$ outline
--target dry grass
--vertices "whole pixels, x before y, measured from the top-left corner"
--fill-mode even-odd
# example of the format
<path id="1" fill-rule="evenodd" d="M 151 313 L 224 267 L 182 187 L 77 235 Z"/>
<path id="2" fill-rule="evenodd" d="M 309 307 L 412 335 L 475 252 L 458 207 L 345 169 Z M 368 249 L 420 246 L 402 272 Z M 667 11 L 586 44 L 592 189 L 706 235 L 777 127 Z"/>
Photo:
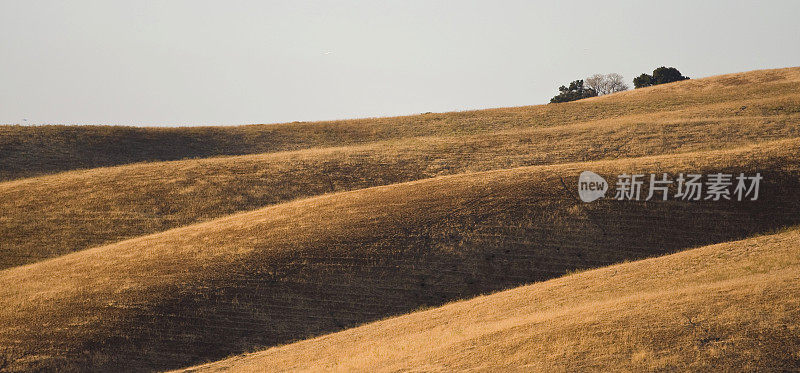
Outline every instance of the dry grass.
<path id="1" fill-rule="evenodd" d="M 175 367 L 337 330 L 430 305 L 553 278 L 575 268 L 589 268 L 671 252 L 688 247 L 730 240 L 800 222 L 800 140 L 784 140 L 738 149 L 587 163 L 528 167 L 451 176 L 327 195 L 278 205 L 0 271 L 0 340 L 14 369 L 151 369 Z M 765 176 L 761 199 L 755 202 L 710 202 L 622 203 L 609 201 L 583 205 L 560 186 L 562 177 L 574 184 L 577 175 L 587 168 L 607 176 L 633 170 L 644 172 L 715 171 L 761 173 Z"/>
<path id="2" fill-rule="evenodd" d="M 800 137 L 800 84 L 793 83 L 796 69 L 743 74 L 754 79 L 779 72 L 782 78 L 765 86 L 741 85 L 723 89 L 723 96 L 737 94 L 736 98 L 719 103 L 717 97 L 705 93 L 706 100 L 684 107 L 666 106 L 664 110 L 589 121 L 582 115 L 586 108 L 552 109 L 548 106 L 514 109 L 535 116 L 549 111 L 549 120 L 572 123 L 558 126 L 538 126 L 471 135 L 410 137 L 353 146 L 312 148 L 319 144 L 312 135 L 305 146 L 311 149 L 253 155 L 137 164 L 64 173 L 0 183 L 0 253 L 0 269 L 29 263 L 83 249 L 212 219 L 229 214 L 311 196 L 452 174 L 527 166 L 731 148 L 772 140 Z M 662 104 L 666 97 L 657 90 L 638 90 L 601 100 L 607 109 L 618 112 L 625 108 L 637 113 L 649 106 Z M 703 91 L 722 77 L 693 82 L 682 90 L 679 98 L 691 97 L 692 89 Z M 475 123 L 493 119 L 484 117 L 504 110 L 490 110 L 486 112 L 470 112 Z M 748 98 L 751 91 L 759 92 L 758 98 Z M 665 85 L 662 90 L 670 92 L 677 88 Z M 459 118 L 465 113 L 447 114 Z M 492 129 L 494 121 L 483 125 Z M 434 123 L 431 132 L 440 131 Z M 366 126 L 370 121 L 358 121 Z"/>
<path id="3" fill-rule="evenodd" d="M 565 104 L 347 121 L 214 128 L 141 129 L 106 127 L 0 127 L 0 180 L 0 210 L 0 336 L 0 370 L 147 370 L 177 368 L 322 334 L 444 303 L 559 277 L 567 273 L 738 239 L 800 223 L 800 67 L 733 74 L 642 89 Z M 459 369 L 603 368 L 627 362 L 628 369 L 712 368 L 726 362 L 745 368 L 797 363 L 796 314 L 796 259 L 790 251 L 796 232 L 770 237 L 692 251 L 711 257 L 706 267 L 690 253 L 615 267 L 629 275 L 605 279 L 588 271 L 557 280 L 421 313 L 441 316 L 438 324 L 383 330 L 401 317 L 350 331 L 379 330 L 375 342 L 396 346 L 385 350 L 367 340 L 341 342 L 342 355 L 309 355 L 309 368 Z M 577 202 L 573 191 L 577 175 L 587 168 L 612 179 L 622 172 L 761 172 L 765 177 L 759 202 Z M 302 342 L 226 364 L 302 367 Z M 314 349 L 340 334 L 304 342 Z M 239 156 L 144 163 L 139 162 L 239 154 Z M 508 308 L 504 312 L 488 311 L 484 301 Z M 371 354 L 348 353 L 364 342 Z"/>
<path id="4" fill-rule="evenodd" d="M 460 371 L 465 370 L 514 371 L 794 371 L 800 368 L 800 229 L 700 248 L 668 256 L 607 267 L 385 320 L 345 331 L 237 357 L 191 369 L 199 372 L 225 370 L 242 371 Z"/>
<path id="5" fill-rule="evenodd" d="M 76 169 L 100 167 L 146 161 L 171 160 L 217 156 L 251 154 L 321 147 L 362 144 L 376 141 L 423 136 L 445 136 L 486 133 L 519 128 L 555 126 L 601 119 L 610 119 L 628 115 L 687 110 L 702 105 L 728 105 L 723 116 L 799 113 L 797 104 L 740 108 L 739 101 L 775 97 L 776 91 L 796 97 L 800 84 L 800 67 L 724 75 L 707 79 L 692 80 L 557 105 L 546 105 L 448 113 L 437 113 L 400 117 L 306 123 L 293 123 L 231 127 L 139 128 L 108 126 L 42 126 L 38 127 L 0 126 L 0 181 Z"/>

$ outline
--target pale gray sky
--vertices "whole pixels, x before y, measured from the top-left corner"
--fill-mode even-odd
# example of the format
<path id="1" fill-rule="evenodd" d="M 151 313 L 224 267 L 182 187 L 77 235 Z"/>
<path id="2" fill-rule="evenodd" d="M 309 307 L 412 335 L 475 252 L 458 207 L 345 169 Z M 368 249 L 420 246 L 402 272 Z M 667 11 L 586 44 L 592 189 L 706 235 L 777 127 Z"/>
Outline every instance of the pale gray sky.
<path id="1" fill-rule="evenodd" d="M 636 75 L 662 65 L 675 66 L 688 76 L 697 77 L 757 69 L 800 65 L 800 0 L 730 1 L 593 1 L 230 1 L 166 0 L 154 1 L 52 1 L 0 0 L 0 123 L 119 124 L 148 125 L 220 125 L 370 117 L 547 103 L 561 85 L 594 73 L 621 72 L 629 82 Z"/>

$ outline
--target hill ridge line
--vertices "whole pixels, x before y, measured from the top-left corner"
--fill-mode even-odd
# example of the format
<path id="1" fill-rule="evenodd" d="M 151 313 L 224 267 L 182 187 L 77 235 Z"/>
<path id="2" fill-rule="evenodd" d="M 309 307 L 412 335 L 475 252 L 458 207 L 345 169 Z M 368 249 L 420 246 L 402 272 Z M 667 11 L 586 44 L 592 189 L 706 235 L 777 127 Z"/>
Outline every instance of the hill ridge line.
<path id="1" fill-rule="evenodd" d="M 615 123 L 624 120 L 640 120 L 647 123 L 633 123 L 628 126 L 639 126 L 647 124 L 677 125 L 685 123 L 730 122 L 742 122 L 754 119 L 765 119 L 765 116 L 749 115 L 745 116 L 733 115 L 723 117 L 717 116 L 712 119 L 704 118 L 648 118 L 657 115 L 666 115 L 686 112 L 686 108 L 671 110 L 655 111 L 651 113 L 639 113 L 610 118 L 604 118 L 558 125 L 512 128 L 477 134 L 473 133 L 442 135 L 434 134 L 378 140 L 362 143 L 334 146 L 327 146 L 323 145 L 297 149 L 280 150 L 268 152 L 233 155 L 218 155 L 203 157 L 168 160 L 159 160 L 143 161 L 114 165 L 74 169 L 8 180 L 0 180 L 0 188 L 7 187 L 15 187 L 26 183 L 53 178 L 71 176 L 88 176 L 94 172 L 131 169 L 144 166 L 165 166 L 196 162 L 208 162 L 213 163 L 243 159 L 266 158 L 315 153 L 323 153 L 350 150 L 354 151 L 365 150 L 377 146 L 400 146 L 415 142 L 435 142 L 439 140 L 454 140 L 461 139 L 470 140 L 488 136 L 495 137 L 553 132 L 566 129 L 581 128 L 613 127 L 622 125 Z M 748 102 L 770 102 L 782 97 L 795 97 L 794 93 L 767 98 L 744 100 Z M 717 106 L 724 106 L 725 103 L 712 103 L 705 105 L 698 105 L 694 108 L 703 108 Z M 793 117 L 800 119 L 800 114 L 791 114 L 774 118 L 782 120 Z"/>
<path id="2" fill-rule="evenodd" d="M 581 162 L 546 165 L 523 166 L 514 168 L 462 173 L 408 181 L 393 184 L 373 186 L 366 188 L 321 194 L 283 202 L 250 210 L 242 211 L 209 220 L 169 229 L 85 249 L 23 265 L 1 269 L 0 273 L 14 269 L 29 267 L 77 254 L 89 252 L 124 243 L 130 244 L 164 235 L 173 234 L 182 230 L 195 231 L 201 228 L 243 219 L 248 216 L 257 215 L 271 209 L 284 208 L 288 205 L 297 205 L 317 201 L 322 201 L 343 196 L 356 195 L 365 191 L 374 191 L 387 190 L 446 180 L 473 177 L 479 175 L 491 175 L 539 169 L 543 170 L 552 169 L 577 170 L 586 169 L 586 166 L 613 163 L 629 163 L 633 162 L 667 160 L 671 158 L 686 156 L 696 156 L 711 157 L 715 155 L 727 155 L 739 153 L 749 150 L 763 148 L 776 148 L 783 144 L 798 144 L 797 150 L 800 155 L 800 137 L 770 141 L 729 149 L 723 149 L 711 151 L 701 151 L 682 153 Z"/>

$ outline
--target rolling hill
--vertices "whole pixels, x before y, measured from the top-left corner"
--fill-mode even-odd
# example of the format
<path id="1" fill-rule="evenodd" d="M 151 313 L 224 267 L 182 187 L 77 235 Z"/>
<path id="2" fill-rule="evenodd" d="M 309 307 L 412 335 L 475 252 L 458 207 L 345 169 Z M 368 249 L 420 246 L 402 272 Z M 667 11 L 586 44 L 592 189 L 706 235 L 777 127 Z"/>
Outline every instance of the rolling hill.
<path id="1" fill-rule="evenodd" d="M 439 370 L 521 368 L 601 369 L 625 363 L 628 369 L 703 369 L 723 363 L 755 368 L 797 365 L 797 275 L 797 229 L 748 239 L 800 223 L 800 67 L 740 73 L 674 83 L 563 104 L 360 120 L 230 127 L 150 128 L 45 126 L 0 128 L 0 275 L 0 370 L 115 371 L 176 369 L 284 344 L 288 345 L 200 367 L 207 369 L 360 368 Z M 586 169 L 599 173 L 612 183 L 623 173 L 760 173 L 764 176 L 758 201 L 578 201 L 577 176 Z M 627 261 L 637 261 L 572 275 L 563 275 Z"/>
<path id="2" fill-rule="evenodd" d="M 101 370 L 169 368 L 287 342 L 442 303 L 556 277 L 575 269 L 596 267 L 658 255 L 690 247 L 731 240 L 800 223 L 800 140 L 792 139 L 736 149 L 470 173 L 325 195 L 259 209 L 0 271 L 0 342 L 22 369 L 97 369 Z M 622 202 L 606 200 L 584 205 L 561 185 L 588 168 L 606 176 L 628 171 L 676 173 L 688 169 L 698 172 L 761 172 L 764 178 L 760 200 L 737 202 Z"/>
<path id="3" fill-rule="evenodd" d="M 539 122 L 530 127 L 473 134 L 397 138 L 352 146 L 320 147 L 319 135 L 308 134 L 307 142 L 294 145 L 305 149 L 252 155 L 146 163 L 67 172 L 0 183 L 0 237 L 0 268 L 12 267 L 88 248 L 310 196 L 454 174 L 516 167 L 733 148 L 767 141 L 800 137 L 800 84 L 796 68 L 734 75 L 681 83 L 675 87 L 658 87 L 568 104 L 509 109 L 528 113 Z M 454 118 L 469 118 L 480 131 L 512 125 L 498 125 L 497 110 L 449 114 Z M 704 99 L 677 110 L 674 105 L 658 108 L 670 93 L 684 100 L 698 96 L 697 90 L 705 93 Z M 375 133 L 397 131 L 405 126 L 387 119 L 375 122 L 358 121 Z M 586 120 L 587 104 L 623 113 L 615 118 Z M 348 133 L 347 126 L 333 128 L 325 123 L 315 130 Z M 432 133 L 445 131 L 433 120 L 427 132 Z M 763 85 L 752 84 L 771 76 L 782 78 Z M 706 92 L 718 88 L 726 102 Z M 427 115 L 405 118 L 425 123 Z M 402 131 L 412 134 L 426 133 L 419 124 L 416 131 Z M 70 131 L 95 131 L 94 126 Z M 216 129 L 216 131 L 239 131 L 243 128 Z M 657 108 L 641 114 L 649 105 Z M 551 125 L 556 120 L 569 124 Z M 160 133 L 161 129 L 140 129 Z M 198 129 L 173 129 L 178 132 Z M 340 137 L 364 135 L 351 133 Z M 61 159 L 56 164 L 69 164 Z"/>
<path id="4" fill-rule="evenodd" d="M 708 371 L 725 370 L 750 371 L 792 371 L 800 366 L 800 272 L 800 230 L 795 228 L 781 233 L 699 248 L 663 257 L 616 265 L 459 302 L 374 323 L 332 334 L 185 370 L 199 372 L 228 370 L 241 372 L 330 370 L 343 371 L 451 371 L 460 370 L 591 371 Z"/>
<path id="5" fill-rule="evenodd" d="M 753 116 L 798 114 L 798 89 L 800 85 L 800 68 L 762 70 L 680 82 L 666 86 L 657 86 L 558 105 L 543 105 L 448 113 L 436 113 L 399 117 L 319 122 L 219 127 L 149 128 L 109 126 L 0 126 L 0 180 L 9 180 L 65 171 L 148 161 L 160 161 L 219 156 L 251 154 L 322 147 L 362 144 L 376 141 L 425 136 L 449 136 L 457 134 L 478 134 L 523 128 L 555 126 L 640 114 L 650 115 L 659 112 L 676 119 L 685 114 L 697 113 L 696 117 L 708 119 L 720 116 Z"/>

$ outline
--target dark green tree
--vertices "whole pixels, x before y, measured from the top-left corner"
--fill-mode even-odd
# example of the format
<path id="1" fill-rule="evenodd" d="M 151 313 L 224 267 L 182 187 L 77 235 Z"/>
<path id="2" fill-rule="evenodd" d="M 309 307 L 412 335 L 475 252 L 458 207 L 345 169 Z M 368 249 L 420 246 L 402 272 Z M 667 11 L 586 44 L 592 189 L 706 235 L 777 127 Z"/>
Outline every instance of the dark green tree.
<path id="1" fill-rule="evenodd" d="M 654 70 L 652 75 L 646 74 L 645 73 L 634 79 L 634 87 L 639 88 L 685 80 L 690 79 L 687 77 L 682 75 L 679 70 L 673 67 L 666 67 L 662 66 Z"/>
<path id="2" fill-rule="evenodd" d="M 682 75 L 679 70 L 673 67 L 662 67 L 664 66 L 658 68 L 653 71 L 653 85 L 662 84 L 685 80 L 690 79 L 687 77 Z"/>
<path id="3" fill-rule="evenodd" d="M 559 94 L 550 99 L 550 103 L 559 103 L 572 101 L 590 97 L 594 97 L 598 95 L 595 89 L 584 87 L 584 80 L 575 80 L 569 84 L 569 87 L 563 86 L 559 87 Z"/>
<path id="4" fill-rule="evenodd" d="M 648 74 L 644 73 L 639 76 L 635 78 L 634 78 L 633 82 L 635 88 L 641 88 L 651 86 L 653 85 L 652 81 L 654 77 Z"/>

